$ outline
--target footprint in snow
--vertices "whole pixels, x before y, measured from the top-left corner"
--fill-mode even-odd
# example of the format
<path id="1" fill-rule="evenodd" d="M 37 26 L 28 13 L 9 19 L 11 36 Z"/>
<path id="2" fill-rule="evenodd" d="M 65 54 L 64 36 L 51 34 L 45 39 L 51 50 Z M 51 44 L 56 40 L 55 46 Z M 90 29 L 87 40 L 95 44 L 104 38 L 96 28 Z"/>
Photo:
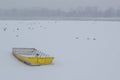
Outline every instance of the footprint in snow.
<path id="1" fill-rule="evenodd" d="M 5 31 L 7 30 L 7 27 L 2 29 Z"/>

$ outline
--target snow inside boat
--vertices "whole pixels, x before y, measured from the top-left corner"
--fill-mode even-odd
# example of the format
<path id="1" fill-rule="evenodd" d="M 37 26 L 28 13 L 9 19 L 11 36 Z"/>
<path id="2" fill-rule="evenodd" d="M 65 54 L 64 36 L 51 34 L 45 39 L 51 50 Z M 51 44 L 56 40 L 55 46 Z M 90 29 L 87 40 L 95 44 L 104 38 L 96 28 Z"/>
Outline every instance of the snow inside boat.
<path id="1" fill-rule="evenodd" d="M 13 54 L 16 58 L 25 63 L 31 65 L 46 65 L 51 64 L 54 58 L 55 57 L 50 57 L 50 56 L 42 52 L 37 50 L 38 49 L 32 48 L 13 48 Z"/>

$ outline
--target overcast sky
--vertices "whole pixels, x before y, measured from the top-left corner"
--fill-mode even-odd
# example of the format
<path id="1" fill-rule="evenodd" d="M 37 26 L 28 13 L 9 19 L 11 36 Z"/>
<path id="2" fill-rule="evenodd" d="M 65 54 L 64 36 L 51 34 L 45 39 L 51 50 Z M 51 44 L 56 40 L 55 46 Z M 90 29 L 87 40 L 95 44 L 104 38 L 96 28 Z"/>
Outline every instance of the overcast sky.
<path id="1" fill-rule="evenodd" d="M 66 10 L 71 9 L 78 8 L 76 7 L 82 6 L 80 7 L 93 6 L 97 6 L 104 9 L 105 8 L 112 7 L 116 8 L 120 8 L 120 0 L 0 0 L 0 8 L 4 8 L 2 9 L 9 8 L 33 8 L 37 7 L 44 8 L 56 9 L 58 8 Z"/>

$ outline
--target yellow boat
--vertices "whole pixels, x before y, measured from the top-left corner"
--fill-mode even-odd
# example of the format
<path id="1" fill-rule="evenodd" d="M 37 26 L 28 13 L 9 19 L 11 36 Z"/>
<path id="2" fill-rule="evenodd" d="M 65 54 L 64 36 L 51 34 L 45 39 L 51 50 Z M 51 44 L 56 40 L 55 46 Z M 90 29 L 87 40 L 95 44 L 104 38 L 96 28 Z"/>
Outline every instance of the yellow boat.
<path id="1" fill-rule="evenodd" d="M 54 58 L 55 57 L 50 57 L 50 56 L 42 52 L 37 50 L 38 49 L 32 48 L 13 48 L 13 54 L 16 58 L 25 63 L 31 65 L 46 65 L 51 64 Z"/>

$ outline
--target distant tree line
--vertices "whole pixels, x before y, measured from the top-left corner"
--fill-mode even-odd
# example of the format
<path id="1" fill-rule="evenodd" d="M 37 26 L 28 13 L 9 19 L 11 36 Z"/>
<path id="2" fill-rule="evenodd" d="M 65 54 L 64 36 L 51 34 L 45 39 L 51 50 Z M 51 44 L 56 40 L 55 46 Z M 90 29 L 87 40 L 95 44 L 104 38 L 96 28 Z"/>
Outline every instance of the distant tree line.
<path id="1" fill-rule="evenodd" d="M 114 17 L 120 17 L 120 9 L 109 8 L 105 10 L 101 10 L 96 7 L 88 7 L 81 9 L 82 8 L 72 9 L 68 11 L 62 10 L 61 9 L 51 10 L 46 8 L 40 9 L 42 8 L 32 9 L 5 9 L 7 10 L 3 9 L 0 9 L 0 17 L 103 17 L 107 18 L 111 17 L 109 18 Z"/>

